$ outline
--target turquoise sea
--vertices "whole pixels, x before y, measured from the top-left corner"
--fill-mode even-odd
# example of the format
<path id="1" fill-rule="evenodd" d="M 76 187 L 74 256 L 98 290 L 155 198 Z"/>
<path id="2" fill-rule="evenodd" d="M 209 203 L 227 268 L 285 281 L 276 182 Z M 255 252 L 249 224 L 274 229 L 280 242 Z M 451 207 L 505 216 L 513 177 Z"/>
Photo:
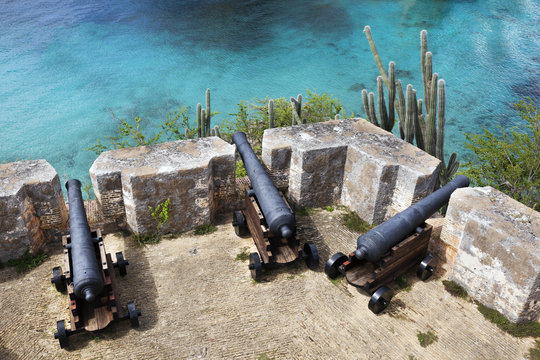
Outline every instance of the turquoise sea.
<path id="1" fill-rule="evenodd" d="M 412 83 L 422 97 L 419 38 L 421 29 L 427 29 L 429 49 L 434 55 L 434 69 L 446 82 L 446 152 L 463 152 L 464 132 L 480 132 L 483 127 L 493 130 L 498 125 L 509 127 L 520 124 L 513 103 L 529 95 L 540 106 L 540 0 L 313 0 L 309 1 L 247 0 L 138 0 L 82 1 L 64 0 L 3 0 L 0 9 L 0 162 L 45 158 L 56 168 L 62 180 L 72 177 L 88 180 L 88 170 L 97 155 L 85 150 L 101 138 L 114 132 L 115 126 L 111 113 L 120 118 L 141 116 L 151 123 L 163 118 L 166 111 L 184 105 L 189 106 L 191 119 L 195 119 L 195 104 L 205 101 L 205 88 L 212 89 L 212 109 L 221 113 L 212 119 L 216 124 L 236 111 L 236 103 L 257 98 L 295 96 L 309 89 L 332 94 L 342 101 L 347 111 L 365 117 L 360 92 L 363 87 L 376 93 L 377 70 L 363 28 L 369 25 L 385 66 L 393 59 L 403 84 Z"/>

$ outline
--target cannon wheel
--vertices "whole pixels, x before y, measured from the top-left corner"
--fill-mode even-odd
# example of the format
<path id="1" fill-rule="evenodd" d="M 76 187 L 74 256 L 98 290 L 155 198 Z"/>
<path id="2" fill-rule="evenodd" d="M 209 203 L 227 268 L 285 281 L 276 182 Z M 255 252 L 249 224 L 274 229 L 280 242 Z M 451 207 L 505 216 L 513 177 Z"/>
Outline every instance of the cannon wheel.
<path id="1" fill-rule="evenodd" d="M 250 254 L 249 259 L 249 267 L 251 274 L 252 279 L 256 281 L 260 278 L 260 275 L 262 270 L 262 266 L 260 258 L 258 253 L 254 252 Z"/>
<path id="2" fill-rule="evenodd" d="M 326 262 L 325 266 L 325 270 L 324 270 L 328 277 L 332 279 L 336 278 L 340 273 L 339 268 L 348 258 L 347 256 L 340 252 L 339 252 L 335 254 Z"/>
<path id="3" fill-rule="evenodd" d="M 128 264 L 126 260 L 124 259 L 123 254 L 122 252 L 116 252 L 116 260 L 117 260 L 116 264 L 118 268 L 119 272 L 120 275 L 123 276 L 127 275 L 126 265 Z"/>
<path id="4" fill-rule="evenodd" d="M 66 285 L 62 275 L 61 274 L 61 268 L 58 266 L 53 268 L 53 278 L 52 276 L 51 281 L 55 286 L 56 290 L 59 292 L 64 292 L 66 289 Z"/>
<path id="5" fill-rule="evenodd" d="M 139 315 L 139 311 L 137 310 L 134 302 L 129 302 L 127 305 L 130 322 L 132 327 L 139 327 L 139 321 L 138 319 Z"/>
<path id="6" fill-rule="evenodd" d="M 248 228 L 246 220 L 242 212 L 243 211 L 236 210 L 233 214 L 233 220 L 232 224 L 235 230 L 236 235 L 242 237 L 249 235 L 249 228 Z"/>
<path id="7" fill-rule="evenodd" d="M 393 290 L 385 286 L 381 286 L 378 290 L 374 292 L 368 304 L 368 307 L 373 313 L 378 314 L 388 306 L 394 294 Z"/>
<path id="8" fill-rule="evenodd" d="M 57 331 L 54 335 L 55 339 L 58 339 L 61 348 L 65 348 L 67 345 L 67 332 L 65 328 L 65 322 L 66 321 L 62 320 L 61 321 L 57 321 Z"/>
<path id="9" fill-rule="evenodd" d="M 433 267 L 429 265 L 433 259 L 433 257 L 430 253 L 420 264 L 417 270 L 417 277 L 423 281 L 427 280 L 433 273 L 434 272 L 434 268 Z"/>
<path id="10" fill-rule="evenodd" d="M 308 268 L 313 269 L 318 266 L 319 262 L 319 256 L 317 248 L 314 243 L 309 241 L 304 244 L 304 251 L 306 263 L 308 267 Z"/>

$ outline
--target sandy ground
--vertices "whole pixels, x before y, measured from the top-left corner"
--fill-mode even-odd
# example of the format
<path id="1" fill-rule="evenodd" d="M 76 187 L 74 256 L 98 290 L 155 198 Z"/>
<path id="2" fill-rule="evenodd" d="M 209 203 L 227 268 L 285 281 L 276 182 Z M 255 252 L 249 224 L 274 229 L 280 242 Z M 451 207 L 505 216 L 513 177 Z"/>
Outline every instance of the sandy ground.
<path id="1" fill-rule="evenodd" d="M 251 238 L 237 238 L 228 220 L 223 219 L 214 233 L 204 236 L 195 236 L 192 231 L 174 239 L 164 239 L 157 245 L 138 248 L 130 237 L 114 234 L 105 236 L 105 245 L 108 252 L 122 251 L 130 263 L 127 276 L 118 280 L 118 297 L 124 306 L 129 301 L 135 301 L 142 314 L 139 328 L 131 329 L 129 321 L 113 323 L 100 332 L 79 334 L 69 338 L 70 346 L 62 350 L 53 336 L 57 320 L 68 319 L 67 296 L 56 291 L 49 281 L 52 267 L 61 264 L 61 245 L 58 240 L 49 246 L 50 257 L 44 264 L 26 274 L 18 274 L 12 269 L 0 270 L 0 359 L 322 359 L 525 359 L 534 342 L 532 338 L 518 339 L 500 331 L 496 326 L 485 320 L 472 303 L 452 297 L 445 291 L 441 281 L 445 276 L 439 272 L 426 282 L 417 281 L 412 270 L 407 276 L 413 285 L 410 291 L 398 290 L 388 309 L 377 316 L 367 309 L 368 296 L 342 281 L 330 282 L 323 271 L 324 261 L 337 250 L 346 253 L 354 250 L 357 235 L 339 225 L 339 211 L 331 212 L 321 211 L 309 217 L 299 217 L 298 237 L 301 241 L 312 240 L 318 246 L 322 260 L 317 271 L 310 271 L 303 262 L 273 270 L 259 283 L 252 282 L 246 261 L 234 260 L 245 249 L 255 251 Z M 439 339 L 425 348 L 420 345 L 417 334 L 430 329 Z"/>

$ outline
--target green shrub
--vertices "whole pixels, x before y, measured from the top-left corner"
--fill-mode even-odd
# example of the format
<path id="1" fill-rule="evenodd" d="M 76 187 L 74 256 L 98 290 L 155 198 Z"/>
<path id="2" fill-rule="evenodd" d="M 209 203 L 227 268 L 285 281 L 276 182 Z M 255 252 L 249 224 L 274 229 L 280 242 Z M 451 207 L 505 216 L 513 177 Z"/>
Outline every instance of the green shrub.
<path id="1" fill-rule="evenodd" d="M 27 272 L 37 267 L 47 260 L 48 256 L 42 251 L 40 251 L 35 254 L 31 254 L 28 248 L 21 257 L 17 259 L 8 260 L 4 266 L 11 267 L 15 267 L 15 270 L 19 273 Z"/>
<path id="2" fill-rule="evenodd" d="M 364 233 L 374 227 L 362 219 L 355 213 L 350 210 L 343 214 L 342 215 L 342 224 L 349 229 L 360 233 Z"/>
<path id="3" fill-rule="evenodd" d="M 213 232 L 217 231 L 217 227 L 212 224 L 204 224 L 196 227 L 195 228 L 195 235 L 204 235 L 209 234 Z"/>
<path id="4" fill-rule="evenodd" d="M 418 332 L 417 335 L 420 345 L 424 348 L 438 340 L 438 339 L 437 335 L 431 330 L 429 330 L 425 333 Z"/>
<path id="5" fill-rule="evenodd" d="M 448 292 L 453 296 L 461 298 L 466 299 L 468 298 L 468 294 L 466 290 L 460 285 L 453 281 L 447 280 L 443 280 L 442 282 L 447 292 Z"/>
<path id="6" fill-rule="evenodd" d="M 512 129 L 509 134 L 503 128 L 499 126 L 502 135 L 497 136 L 485 129 L 483 134 L 465 134 L 467 141 L 464 147 L 474 152 L 474 159 L 466 162 L 461 172 L 470 178 L 473 183 L 478 186 L 491 186 L 532 208 L 538 206 L 540 199 L 540 114 L 529 97 L 528 102 L 520 101 L 515 106 L 521 118 L 528 123 L 520 132 L 516 128 Z"/>
<path id="7" fill-rule="evenodd" d="M 191 129 L 189 123 L 189 117 L 187 113 L 187 109 L 184 105 L 182 108 L 176 110 L 172 113 L 168 110 L 166 119 L 160 123 L 159 128 L 150 129 L 146 121 L 142 118 L 137 116 L 133 120 L 119 119 L 112 113 L 113 120 L 117 123 L 116 135 L 110 136 L 104 136 L 108 143 L 104 145 L 98 137 L 95 145 L 85 150 L 94 152 L 98 155 L 105 151 L 116 149 L 127 148 L 157 144 L 167 141 L 181 140 L 185 138 L 185 129 L 188 129 L 188 134 L 194 135 L 197 129 Z"/>
<path id="8" fill-rule="evenodd" d="M 535 347 L 530 349 L 529 352 L 529 356 L 531 360 L 540 360 L 540 340 L 537 340 L 535 341 L 536 345 Z"/>
<path id="9" fill-rule="evenodd" d="M 235 166 L 235 174 L 236 178 L 239 178 L 247 176 L 247 171 L 246 171 L 244 163 L 241 161 L 236 161 Z"/>
<path id="10" fill-rule="evenodd" d="M 248 247 L 244 247 L 241 252 L 237 254 L 235 260 L 238 261 L 245 261 L 249 259 L 249 256 L 250 254 L 248 250 L 250 249 Z"/>
<path id="11" fill-rule="evenodd" d="M 136 234 L 134 235 L 134 239 L 139 246 L 142 246 L 148 244 L 158 244 L 163 236 L 162 227 L 169 219 L 169 214 L 170 198 L 167 198 L 166 200 L 157 204 L 155 208 L 148 206 L 148 209 L 152 218 L 157 222 L 156 231 L 150 232 L 152 233 Z"/>
<path id="12" fill-rule="evenodd" d="M 506 332 L 515 337 L 540 337 L 540 323 L 535 322 L 517 323 L 513 323 L 509 321 L 506 317 L 496 310 L 488 307 L 477 301 L 476 304 L 477 308 L 484 317 L 490 321 L 495 324 L 502 330 Z"/>

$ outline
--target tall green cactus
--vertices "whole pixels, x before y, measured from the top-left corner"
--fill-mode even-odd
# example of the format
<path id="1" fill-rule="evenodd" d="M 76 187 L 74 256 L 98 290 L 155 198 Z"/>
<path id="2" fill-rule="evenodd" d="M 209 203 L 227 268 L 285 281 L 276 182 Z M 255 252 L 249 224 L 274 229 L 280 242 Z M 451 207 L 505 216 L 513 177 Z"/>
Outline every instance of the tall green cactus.
<path id="1" fill-rule="evenodd" d="M 268 119 L 269 123 L 268 124 L 268 128 L 274 128 L 275 126 L 275 122 L 274 124 L 275 119 L 274 108 L 274 103 L 273 99 L 269 99 L 268 108 Z"/>
<path id="2" fill-rule="evenodd" d="M 291 97 L 292 117 L 292 125 L 295 125 L 304 123 L 306 122 L 302 120 L 302 95 L 300 94 L 299 93 L 296 100 L 294 97 Z"/>
<path id="3" fill-rule="evenodd" d="M 394 125 L 393 117 L 394 107 L 399 119 L 399 129 L 401 138 L 411 143 L 416 139 L 416 146 L 440 159 L 443 165 L 439 178 L 440 184 L 444 185 L 454 176 L 459 166 L 457 156 L 454 152 L 446 165 L 444 157 L 445 96 L 445 83 L 443 79 L 438 80 L 438 74 L 433 72 L 433 64 L 432 53 L 428 51 L 427 36 L 427 30 L 422 30 L 420 36 L 421 67 L 424 92 L 424 101 L 416 98 L 416 90 L 409 84 L 407 88 L 407 98 L 405 99 L 400 80 L 395 80 L 395 64 L 390 61 L 388 76 L 385 70 L 371 34 L 370 26 L 366 26 L 364 30 L 380 75 L 377 79 L 379 114 L 381 120 L 380 125 L 375 115 L 373 93 L 368 94 L 366 89 L 362 89 L 362 97 L 367 119 L 374 124 L 390 132 Z M 389 96 L 389 112 L 387 115 L 384 101 L 384 92 L 381 87 L 385 83 Z M 425 108 L 425 116 L 422 108 L 423 104 Z"/>
<path id="4" fill-rule="evenodd" d="M 203 131 L 202 130 L 203 126 L 201 114 L 201 110 L 202 108 L 200 103 L 198 103 L 197 106 L 196 114 L 197 116 L 197 135 L 200 139 L 203 135 Z"/>
<path id="5" fill-rule="evenodd" d="M 207 89 L 206 92 L 206 109 L 205 114 L 206 112 L 206 118 L 204 118 L 205 122 L 205 136 L 208 136 L 210 133 L 211 110 L 210 99 L 210 89 Z"/>

